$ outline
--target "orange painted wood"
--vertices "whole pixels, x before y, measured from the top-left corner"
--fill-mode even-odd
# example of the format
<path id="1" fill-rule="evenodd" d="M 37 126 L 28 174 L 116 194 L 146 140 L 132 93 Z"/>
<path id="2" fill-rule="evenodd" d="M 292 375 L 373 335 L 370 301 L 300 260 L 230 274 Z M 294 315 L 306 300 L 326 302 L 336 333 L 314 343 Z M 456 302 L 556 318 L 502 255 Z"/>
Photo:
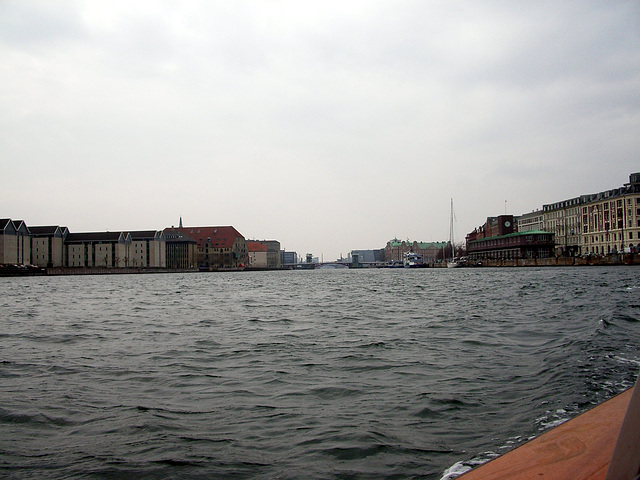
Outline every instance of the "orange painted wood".
<path id="1" fill-rule="evenodd" d="M 502 479 L 517 480 L 539 479 L 550 480 L 604 480 L 633 389 L 629 389 L 621 394 L 566 422 L 523 445 L 464 474 L 458 478 L 462 480 L 498 480 Z"/>

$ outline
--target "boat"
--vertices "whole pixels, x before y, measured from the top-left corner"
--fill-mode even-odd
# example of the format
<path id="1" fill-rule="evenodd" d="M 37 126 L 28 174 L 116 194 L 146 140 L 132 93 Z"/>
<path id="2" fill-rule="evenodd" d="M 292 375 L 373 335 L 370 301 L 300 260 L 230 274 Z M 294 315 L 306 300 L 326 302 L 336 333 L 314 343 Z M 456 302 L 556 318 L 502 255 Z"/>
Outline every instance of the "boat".
<path id="1" fill-rule="evenodd" d="M 635 386 L 507 453 L 463 474 L 458 480 L 495 480 L 499 479 L 520 480 L 538 479 L 553 480 L 637 480 L 640 469 L 640 376 Z"/>
<path id="2" fill-rule="evenodd" d="M 427 267 L 423 260 L 423 256 L 411 251 L 404 254 L 404 259 L 403 264 L 405 268 L 420 268 Z"/>
<path id="3" fill-rule="evenodd" d="M 447 268 L 458 268 L 462 266 L 462 262 L 456 259 L 455 253 L 454 232 L 454 218 L 453 203 L 453 199 L 451 199 L 450 220 L 450 236 L 449 240 L 451 245 L 451 259 L 447 263 Z"/>

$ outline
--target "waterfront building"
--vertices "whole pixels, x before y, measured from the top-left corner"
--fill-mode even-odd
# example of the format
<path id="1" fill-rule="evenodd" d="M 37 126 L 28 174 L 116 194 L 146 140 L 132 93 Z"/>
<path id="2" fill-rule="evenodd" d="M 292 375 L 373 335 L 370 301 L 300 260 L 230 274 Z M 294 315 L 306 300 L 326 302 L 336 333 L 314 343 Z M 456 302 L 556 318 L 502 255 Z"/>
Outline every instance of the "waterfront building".
<path id="1" fill-rule="evenodd" d="M 353 250 L 350 252 L 348 261 L 353 264 L 355 259 L 357 258 L 359 264 L 366 264 L 385 263 L 385 249 L 377 249 L 375 250 Z"/>
<path id="2" fill-rule="evenodd" d="M 265 247 L 266 259 L 264 267 L 260 268 L 270 268 L 277 269 L 281 267 L 280 241 L 274 240 L 247 240 L 248 252 L 249 250 L 249 242 L 257 243 Z M 251 258 L 249 258 L 249 265 L 251 265 Z M 263 250 L 254 250 L 257 252 Z"/>
<path id="3" fill-rule="evenodd" d="M 131 241 L 125 259 L 125 267 L 162 268 L 166 267 L 166 239 L 163 231 L 153 230 L 147 230 L 143 231 L 130 231 Z"/>
<path id="4" fill-rule="evenodd" d="M 593 194 L 588 194 L 543 206 L 543 214 L 544 230 L 554 233 L 555 243 L 555 256 L 574 256 L 583 254 L 604 255 L 636 251 L 640 242 L 640 173 L 632 173 L 629 178 L 629 182 L 622 187 Z"/>
<path id="5" fill-rule="evenodd" d="M 543 206 L 543 218 L 544 226 L 543 230 L 554 233 L 555 245 L 555 256 L 576 256 L 582 253 L 583 244 L 582 231 L 582 206 L 590 202 L 592 196 L 586 195 L 546 205 Z"/>
<path id="6" fill-rule="evenodd" d="M 485 259 L 501 259 L 505 260 L 547 258 L 554 256 L 554 246 L 553 233 L 542 231 L 537 231 L 533 230 L 524 232 L 514 232 L 509 234 L 477 239 L 467 243 L 467 254 L 468 260 L 473 262 Z"/>
<path id="7" fill-rule="evenodd" d="M 248 266 L 254 268 L 267 268 L 268 264 L 267 255 L 267 245 L 254 241 L 247 241 Z"/>
<path id="8" fill-rule="evenodd" d="M 131 244 L 131 236 L 122 232 L 88 232 L 86 233 L 68 233 L 65 243 L 65 266 L 70 267 L 84 267 L 88 268 L 95 267 L 115 268 L 124 266 L 126 254 L 126 245 Z"/>
<path id="9" fill-rule="evenodd" d="M 247 265 L 248 261 L 246 240 L 233 226 L 202 226 L 200 227 L 178 227 L 177 230 L 194 239 L 197 243 L 197 261 L 200 268 L 206 269 L 229 268 L 241 268 Z"/>
<path id="10" fill-rule="evenodd" d="M 447 242 L 432 242 L 404 241 L 394 238 L 388 242 L 384 250 L 384 257 L 386 262 L 391 263 L 402 263 L 404 259 L 405 253 L 411 252 L 422 255 L 424 263 L 434 263 L 443 259 L 447 256 L 447 249 L 450 255 L 451 248 Z"/>
<path id="11" fill-rule="evenodd" d="M 105 268 L 166 268 L 165 239 L 161 231 L 152 231 L 68 233 L 65 239 L 64 263 L 66 267 Z"/>
<path id="12" fill-rule="evenodd" d="M 41 267 L 60 267 L 64 266 L 64 243 L 66 238 L 69 233 L 67 227 L 53 226 L 33 226 L 29 227 L 31 242 L 31 264 Z"/>
<path id="13" fill-rule="evenodd" d="M 289 266 L 296 265 L 298 262 L 298 257 L 296 252 L 294 251 L 289 251 L 282 250 L 280 251 L 281 265 L 284 266 Z"/>
<path id="14" fill-rule="evenodd" d="M 531 230 L 523 232 L 518 232 L 512 215 L 502 215 L 495 217 L 488 217 L 484 225 L 477 228 L 466 236 L 466 244 L 468 261 L 475 262 L 485 259 L 501 259 L 505 260 L 520 259 L 546 258 L 554 256 L 554 233 L 537 230 Z"/>
<path id="15" fill-rule="evenodd" d="M 633 253 L 637 251 L 640 244 L 640 173 L 630 174 L 630 181 L 622 187 L 598 193 L 590 196 L 588 204 L 581 205 L 583 245 L 583 253 L 598 255 L 603 255 L 621 253 Z"/>
<path id="16" fill-rule="evenodd" d="M 0 219 L 0 263 L 5 264 L 20 264 L 19 260 L 20 256 L 19 251 L 20 241 L 18 229 L 15 223 L 10 219 Z"/>
<path id="17" fill-rule="evenodd" d="M 536 210 L 529 213 L 520 216 L 516 218 L 517 231 L 521 232 L 535 230 L 545 230 L 544 217 L 544 212 L 540 210 Z"/>
<path id="18" fill-rule="evenodd" d="M 7 264 L 16 264 L 23 265 L 30 264 L 31 260 L 31 252 L 30 231 L 23 220 L 0 219 L 0 263 Z"/>
<path id="19" fill-rule="evenodd" d="M 170 269 L 192 269 L 197 268 L 197 242 L 186 234 L 174 228 L 166 228 L 164 232 L 166 251 L 166 266 Z"/>

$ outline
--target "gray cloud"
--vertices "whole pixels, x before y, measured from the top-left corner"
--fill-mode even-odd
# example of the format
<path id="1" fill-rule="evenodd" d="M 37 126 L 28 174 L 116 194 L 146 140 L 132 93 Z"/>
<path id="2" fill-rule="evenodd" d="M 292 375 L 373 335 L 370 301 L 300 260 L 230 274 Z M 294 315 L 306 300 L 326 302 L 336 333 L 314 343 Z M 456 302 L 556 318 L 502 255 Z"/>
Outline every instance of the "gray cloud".
<path id="1" fill-rule="evenodd" d="M 181 214 L 189 224 L 234 224 L 244 235 L 279 238 L 287 248 L 331 257 L 354 248 L 380 248 L 392 236 L 430 241 L 447 238 L 449 197 L 455 198 L 460 236 L 507 206 L 514 215 L 572 196 L 619 186 L 638 168 L 640 56 L 637 48 L 640 24 L 637 2 L 392 2 L 333 2 L 311 5 L 298 2 L 63 2 L 3 2 L 0 7 L 0 152 L 4 172 L 0 197 L 9 217 L 21 217 L 31 224 L 61 222 L 76 230 L 161 227 L 175 223 Z M 53 204 L 46 193 L 52 184 L 66 193 Z"/>

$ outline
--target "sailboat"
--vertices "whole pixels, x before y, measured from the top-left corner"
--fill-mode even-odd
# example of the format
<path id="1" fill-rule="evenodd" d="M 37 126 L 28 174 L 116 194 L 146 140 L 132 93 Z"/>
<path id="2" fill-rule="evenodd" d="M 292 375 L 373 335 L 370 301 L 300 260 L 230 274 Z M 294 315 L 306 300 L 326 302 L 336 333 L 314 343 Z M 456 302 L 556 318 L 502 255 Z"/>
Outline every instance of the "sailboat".
<path id="1" fill-rule="evenodd" d="M 447 263 L 447 268 L 457 268 L 461 267 L 461 263 L 455 258 L 455 254 L 454 231 L 454 218 L 453 203 L 453 199 L 451 199 L 450 220 L 450 236 L 449 240 L 451 245 L 452 254 L 451 259 Z"/>

